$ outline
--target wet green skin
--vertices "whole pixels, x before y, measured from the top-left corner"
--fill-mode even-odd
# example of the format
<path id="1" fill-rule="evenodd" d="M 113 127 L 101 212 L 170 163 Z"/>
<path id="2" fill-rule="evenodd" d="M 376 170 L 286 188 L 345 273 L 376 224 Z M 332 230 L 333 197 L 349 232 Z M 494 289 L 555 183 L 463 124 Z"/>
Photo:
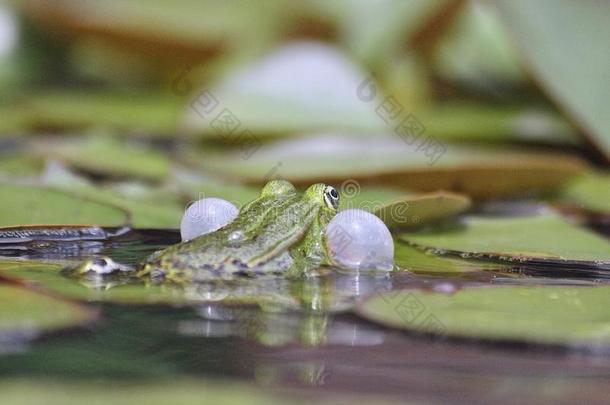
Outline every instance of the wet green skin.
<path id="1" fill-rule="evenodd" d="M 221 280 L 228 280 L 244 276 L 254 276 L 264 274 L 283 274 L 289 276 L 307 274 L 321 265 L 330 263 L 324 238 L 324 233 L 327 225 L 336 213 L 338 199 L 329 202 L 329 186 L 322 184 L 311 185 L 301 196 L 290 182 L 279 180 L 273 180 L 266 184 L 261 193 L 260 197 L 244 206 L 234 221 L 219 230 L 167 248 L 154 254 L 148 258 L 138 275 L 181 283 Z"/>

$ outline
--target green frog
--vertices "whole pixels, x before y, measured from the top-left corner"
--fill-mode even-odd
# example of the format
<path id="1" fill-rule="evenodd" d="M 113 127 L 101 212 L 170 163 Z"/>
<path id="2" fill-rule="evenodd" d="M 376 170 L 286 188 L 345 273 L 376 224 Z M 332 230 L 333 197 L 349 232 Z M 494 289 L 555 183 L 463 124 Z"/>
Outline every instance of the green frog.
<path id="1" fill-rule="evenodd" d="M 324 264 L 331 264 L 325 241 L 325 231 L 328 224 L 335 215 L 339 205 L 339 196 L 337 190 L 331 186 L 321 183 L 312 185 L 301 195 L 292 184 L 283 180 L 272 180 L 265 185 L 259 197 L 243 206 L 234 220 L 218 230 L 172 246 L 151 255 L 142 265 L 138 275 L 156 280 L 165 280 L 179 283 L 202 282 L 233 279 L 244 276 L 249 277 L 265 274 L 300 275 L 307 274 Z"/>

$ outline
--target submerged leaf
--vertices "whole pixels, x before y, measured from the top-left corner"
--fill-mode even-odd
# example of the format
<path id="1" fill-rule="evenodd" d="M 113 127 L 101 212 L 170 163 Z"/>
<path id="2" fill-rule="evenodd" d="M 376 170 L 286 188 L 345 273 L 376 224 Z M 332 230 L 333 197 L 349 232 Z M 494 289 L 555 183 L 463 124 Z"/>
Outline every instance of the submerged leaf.
<path id="1" fill-rule="evenodd" d="M 572 345 L 610 345 L 610 316 L 606 310 L 610 302 L 610 287 L 585 287 L 518 286 L 514 287 L 489 287 L 461 289 L 451 294 L 412 290 L 378 294 L 363 302 L 357 312 L 368 319 L 389 326 L 414 332 L 465 338 Z"/>
<path id="2" fill-rule="evenodd" d="M 459 223 L 401 235 L 401 240 L 442 253 L 450 253 L 467 254 L 473 257 L 489 257 L 499 259 L 527 261 L 550 261 L 586 265 L 610 269 L 610 242 L 606 239 L 578 226 L 571 224 L 559 216 L 551 214 L 530 217 L 504 218 L 468 217 Z"/>

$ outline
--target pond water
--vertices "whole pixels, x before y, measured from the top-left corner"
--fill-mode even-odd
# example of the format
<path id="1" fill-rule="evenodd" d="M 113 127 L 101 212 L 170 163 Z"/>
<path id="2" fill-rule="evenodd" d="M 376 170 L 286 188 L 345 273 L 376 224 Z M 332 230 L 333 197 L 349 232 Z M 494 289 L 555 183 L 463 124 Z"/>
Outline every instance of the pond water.
<path id="1" fill-rule="evenodd" d="M 100 310 L 101 318 L 89 326 L 43 336 L 31 342 L 4 347 L 0 357 L 0 374 L 4 377 L 38 377 L 105 382 L 157 379 L 172 380 L 182 377 L 201 379 L 230 378 L 251 382 L 269 389 L 289 389 L 291 394 L 366 393 L 404 400 L 435 402 L 466 402 L 470 403 L 551 401 L 556 402 L 603 402 L 609 395 L 610 359 L 606 352 L 506 342 L 498 343 L 432 337 L 384 328 L 360 318 L 345 308 L 367 294 L 406 287 L 439 288 L 458 288 L 465 285 L 536 284 L 582 285 L 606 283 L 606 279 L 597 273 L 581 272 L 575 277 L 563 268 L 486 263 L 472 264 L 468 272 L 445 271 L 402 259 L 398 250 L 397 264 L 409 269 L 382 276 L 331 271 L 315 280 L 287 285 L 276 280 L 265 282 L 264 290 L 278 299 L 287 296 L 297 297 L 302 308 L 271 307 L 264 311 L 254 307 L 209 305 L 185 306 L 163 305 L 127 305 L 104 303 L 87 304 Z M 179 240 L 179 234 L 173 231 L 142 230 L 132 231 L 106 241 L 83 241 L 2 245 L 1 256 L 52 260 L 102 254 L 122 263 L 135 264 L 152 252 Z"/>

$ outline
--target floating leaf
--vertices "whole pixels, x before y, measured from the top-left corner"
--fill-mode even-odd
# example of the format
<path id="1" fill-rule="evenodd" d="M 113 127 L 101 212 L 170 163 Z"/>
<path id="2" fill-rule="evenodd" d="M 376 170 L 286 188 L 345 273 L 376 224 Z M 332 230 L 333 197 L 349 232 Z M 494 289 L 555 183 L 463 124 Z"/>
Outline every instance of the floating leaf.
<path id="1" fill-rule="evenodd" d="M 405 197 L 405 191 L 389 187 L 369 186 L 361 186 L 358 182 L 347 180 L 341 183 L 331 184 L 336 187 L 339 192 L 340 198 L 340 210 L 349 209 L 361 209 L 367 211 L 372 212 L 383 204 L 389 201 Z"/>
<path id="2" fill-rule="evenodd" d="M 365 301 L 358 309 L 358 313 L 368 319 L 386 325 L 415 332 L 467 338 L 573 345 L 610 345 L 610 316 L 606 309 L 610 303 L 610 287 L 584 287 L 518 286 L 514 287 L 489 287 L 460 289 L 452 294 L 438 293 L 414 290 L 404 290 L 376 295 Z"/>
<path id="3" fill-rule="evenodd" d="M 470 199 L 466 196 L 452 193 L 442 192 L 424 194 L 407 196 L 384 204 L 373 212 L 382 219 L 388 227 L 399 228 L 418 226 L 424 223 L 430 222 L 455 215 L 466 210 L 470 207 L 471 203 Z"/>
<path id="4" fill-rule="evenodd" d="M 410 145 L 398 136 L 378 136 L 357 139 L 344 135 L 324 135 L 283 141 L 261 147 L 245 161 L 241 154 L 210 154 L 200 163 L 207 169 L 253 183 L 263 183 L 270 178 L 284 178 L 299 185 L 306 186 L 315 182 L 326 182 L 338 184 L 346 180 L 368 181 L 411 190 L 424 191 L 450 190 L 463 193 L 475 198 L 485 198 L 516 195 L 552 189 L 562 184 L 575 174 L 582 172 L 588 166 L 582 160 L 563 154 L 534 152 L 526 149 L 497 149 L 440 143 L 440 147 L 426 151 L 418 144 Z"/>
<path id="5" fill-rule="evenodd" d="M 596 173 L 592 172 L 577 177 L 571 181 L 564 187 L 559 196 L 559 201 L 574 204 L 591 212 L 603 214 L 610 214 L 610 175 L 607 173 Z"/>
<path id="6" fill-rule="evenodd" d="M 39 153 L 46 157 L 53 157 L 79 169 L 99 175 L 139 178 L 155 181 L 161 181 L 168 175 L 170 163 L 167 157 L 161 153 L 153 150 L 149 147 L 141 144 L 136 144 L 116 139 L 109 136 L 92 136 L 85 139 L 71 139 L 62 141 L 44 142 L 38 146 Z"/>
<path id="7" fill-rule="evenodd" d="M 15 176 L 20 176 L 22 177 L 36 175 L 40 173 L 43 167 L 42 159 L 32 156 L 25 156 L 13 153 L 7 156 L 3 155 L 0 155 L 0 175 Z"/>
<path id="8" fill-rule="evenodd" d="M 176 131 L 182 103 L 178 98 L 161 94 L 141 93 L 99 93 L 89 90 L 85 92 L 56 91 L 38 94 L 29 97 L 25 97 L 23 101 L 16 103 L 10 114 L 21 118 L 21 130 L 37 131 L 36 130 L 72 131 L 90 128 L 124 131 L 141 134 L 151 137 L 161 137 L 172 136 Z"/>
<path id="9" fill-rule="evenodd" d="M 68 191 L 81 197 L 104 201 L 127 210 L 130 214 L 130 226 L 141 228 L 178 228 L 185 207 L 176 198 L 176 193 L 172 191 L 165 192 L 164 195 L 158 195 L 153 199 L 151 195 L 140 198 L 132 198 L 122 195 L 114 190 L 92 184 L 86 179 L 71 172 L 59 164 L 52 164 L 47 167 L 43 180 L 46 185 L 55 188 Z"/>
<path id="10" fill-rule="evenodd" d="M 480 261 L 464 259 L 452 256 L 441 256 L 428 252 L 422 250 L 404 243 L 395 243 L 395 264 L 401 268 L 416 273 L 422 273 L 426 274 L 433 273 L 462 273 L 487 270 L 499 271 L 507 269 L 507 265 Z"/>
<path id="11" fill-rule="evenodd" d="M 439 252 L 456 253 L 480 257 L 490 257 L 499 259 L 516 260 L 548 261 L 578 264 L 606 268 L 610 267 L 610 242 L 606 239 L 578 226 L 569 223 L 558 215 L 546 214 L 537 216 L 513 218 L 466 217 L 459 223 L 401 235 L 402 240 Z"/>
<path id="12" fill-rule="evenodd" d="M 94 314 L 90 311 L 78 305 L 47 296 L 19 287 L 4 284 L 0 284 L 0 342 L 4 338 L 9 339 L 15 337 L 30 337 L 41 332 L 64 328 L 79 325 L 91 320 Z"/>
<path id="13" fill-rule="evenodd" d="M 610 12 L 610 3 L 602 1 L 588 0 L 577 2 L 569 0 L 542 0 L 538 1 L 518 0 L 496 0 L 501 17 L 516 41 L 525 61 L 538 82 L 547 93 L 590 138 L 600 151 L 610 160 L 610 107 L 606 100 L 610 92 L 610 79 L 608 67 L 610 63 L 610 55 L 607 51 L 610 34 L 610 26 L 607 21 L 607 16 Z"/>
<path id="14" fill-rule="evenodd" d="M 40 187 L 4 183 L 0 183 L 0 195 L 2 195 L 2 205 L 0 205 L 0 227 L 31 225 L 95 225 L 111 227 L 118 227 L 127 223 L 127 213 L 117 207 L 74 196 L 63 192 Z"/>
<path id="15" fill-rule="evenodd" d="M 103 240 L 108 237 L 108 233 L 102 228 L 95 226 L 69 226 L 65 225 L 57 226 L 42 226 L 35 225 L 31 226 L 0 227 L 0 243 L 8 243 L 12 244 L 19 243 L 25 243 L 35 241 L 62 241 Z"/>
<path id="16" fill-rule="evenodd" d="M 444 103 L 443 105 L 417 112 L 416 116 L 425 128 L 427 132 L 444 141 L 459 141 L 488 143 L 511 142 L 578 145 L 580 141 L 575 131 L 564 118 L 555 112 L 542 108 L 503 106 L 467 103 Z"/>

